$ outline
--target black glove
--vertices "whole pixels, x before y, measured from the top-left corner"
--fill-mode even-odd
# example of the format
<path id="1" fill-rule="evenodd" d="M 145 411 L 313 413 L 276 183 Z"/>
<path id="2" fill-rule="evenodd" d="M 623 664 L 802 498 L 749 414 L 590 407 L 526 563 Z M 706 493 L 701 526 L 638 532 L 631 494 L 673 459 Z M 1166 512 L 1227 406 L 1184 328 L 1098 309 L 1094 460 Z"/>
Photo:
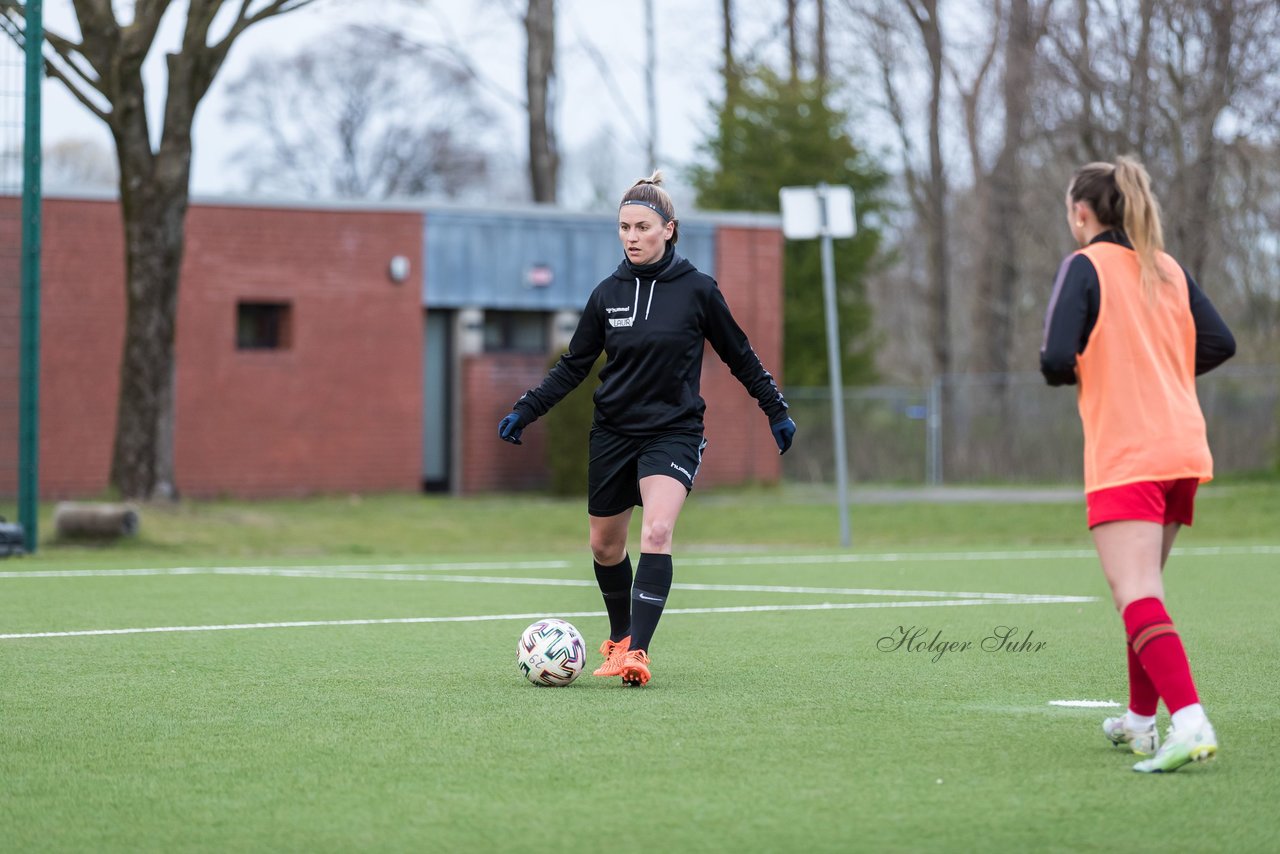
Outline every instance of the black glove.
<path id="1" fill-rule="evenodd" d="M 779 455 L 783 454 L 791 447 L 797 428 L 795 422 L 789 417 L 770 425 L 776 443 L 779 449 Z"/>
<path id="2" fill-rule="evenodd" d="M 525 425 L 520 415 L 513 411 L 502 419 L 498 426 L 499 437 L 503 440 L 517 445 L 522 444 L 521 437 Z"/>

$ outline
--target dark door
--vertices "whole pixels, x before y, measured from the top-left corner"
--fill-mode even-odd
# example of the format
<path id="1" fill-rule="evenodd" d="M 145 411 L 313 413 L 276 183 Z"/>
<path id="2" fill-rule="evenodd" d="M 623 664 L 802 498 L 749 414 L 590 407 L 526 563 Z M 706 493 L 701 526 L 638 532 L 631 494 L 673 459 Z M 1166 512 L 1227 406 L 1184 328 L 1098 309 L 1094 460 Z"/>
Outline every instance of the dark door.
<path id="1" fill-rule="evenodd" d="M 451 435 L 452 414 L 451 399 L 452 354 L 453 350 L 451 340 L 452 312 L 433 310 L 425 314 L 424 379 L 423 489 L 427 491 L 449 491 L 450 485 Z"/>

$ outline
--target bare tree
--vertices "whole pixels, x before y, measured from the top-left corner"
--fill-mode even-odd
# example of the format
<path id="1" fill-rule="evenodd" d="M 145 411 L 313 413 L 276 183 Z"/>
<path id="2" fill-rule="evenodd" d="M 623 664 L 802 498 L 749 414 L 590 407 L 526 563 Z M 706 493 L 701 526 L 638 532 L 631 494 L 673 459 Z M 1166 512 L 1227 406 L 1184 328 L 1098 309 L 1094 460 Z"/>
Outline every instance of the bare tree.
<path id="1" fill-rule="evenodd" d="M 357 28 L 331 34 L 291 56 L 258 58 L 228 88 L 228 121 L 245 126 L 252 134 L 235 156 L 246 164 L 253 190 L 311 197 L 379 198 L 432 194 L 455 198 L 473 188 L 482 188 L 489 168 L 483 137 L 495 120 L 480 98 L 474 78 L 456 64 L 421 52 L 418 46 L 387 32 Z"/>
<path id="2" fill-rule="evenodd" d="M 1212 287 L 1213 297 L 1220 309 L 1231 312 L 1236 336 L 1248 340 L 1256 359 L 1261 362 L 1280 361 L 1280 247 L 1276 246 L 1275 235 L 1280 234 L 1280 149 L 1275 142 L 1260 144 L 1241 139 L 1229 144 L 1222 170 L 1220 196 L 1229 199 L 1247 200 L 1247 203 L 1223 204 L 1220 224 L 1222 261 L 1214 272 L 1214 280 L 1204 283 Z"/>
<path id="3" fill-rule="evenodd" d="M 1046 32 L 1049 13 L 1053 0 L 1044 0 L 1036 7 L 1031 0 L 1009 0 L 1003 50 L 1004 64 L 1002 83 L 1003 131 L 999 151 L 986 181 L 983 251 L 978 270 L 978 291 L 974 327 L 980 333 L 975 353 L 977 370 L 1004 373 L 1011 369 L 1017 294 L 1023 267 L 1021 237 L 1024 231 L 1024 178 L 1027 142 L 1031 120 L 1036 48 Z"/>
<path id="4" fill-rule="evenodd" d="M 1275 152 L 1275 116 L 1280 110 L 1280 67 L 1275 46 L 1280 43 L 1280 6 L 1261 0 L 1118 0 L 1075 0 L 1053 19 L 1033 89 L 1039 134 L 1032 133 L 1033 156 L 1049 166 L 1063 184 L 1073 168 L 1088 160 L 1113 160 L 1118 154 L 1137 153 L 1148 166 L 1163 205 L 1166 241 L 1171 251 L 1204 285 L 1234 328 L 1259 331 L 1253 342 L 1241 340 L 1241 352 L 1258 352 L 1272 341 L 1254 321 L 1276 315 L 1266 283 L 1275 270 L 1270 212 L 1275 210 L 1274 184 L 1265 165 Z M 1033 251 L 1028 260 L 1041 264 Z"/>
<path id="5" fill-rule="evenodd" d="M 948 255 L 948 183 L 942 149 L 942 112 L 944 61 L 944 46 L 937 0 L 903 0 L 909 14 L 915 23 L 928 60 L 929 73 L 928 124 L 928 171 L 919 205 L 927 235 L 929 280 L 930 328 L 934 371 L 938 374 L 948 374 L 953 368 L 950 329 L 950 259 Z"/>
<path id="6" fill-rule="evenodd" d="M 1058 20 L 1051 31 L 1046 88 L 1041 97 L 1054 111 L 1044 116 L 1046 127 L 1069 131 L 1064 136 L 1081 142 L 1060 152 L 1068 163 L 1113 158 L 1117 153 L 1136 152 L 1153 172 L 1164 203 L 1166 234 L 1170 247 L 1194 274 L 1212 276 L 1228 264 L 1227 252 L 1250 254 L 1241 243 L 1242 232 L 1222 226 L 1223 221 L 1257 222 L 1249 213 L 1259 201 L 1254 194 L 1225 191 L 1227 164 L 1233 152 L 1248 151 L 1253 164 L 1274 134 L 1274 117 L 1280 109 L 1280 69 L 1275 46 L 1280 43 L 1280 7 L 1265 0 L 1123 0 L 1116 11 L 1099 0 L 1075 0 L 1075 21 Z"/>
<path id="7" fill-rule="evenodd" d="M 1155 13 L 1159 0 L 1123 0 L 1117 15 L 1097 0 L 1074 0 L 1068 13 L 1052 23 L 1047 36 L 1048 49 L 1043 57 L 1046 76 L 1039 93 L 1045 103 L 1061 102 L 1057 108 L 1073 146 L 1055 145 L 1078 162 L 1109 159 L 1118 151 L 1134 152 L 1145 160 L 1153 151 L 1149 130 L 1152 118 L 1153 78 L 1157 72 L 1152 57 L 1153 38 L 1156 31 Z M 1050 115 L 1050 124 L 1059 125 Z"/>
<path id="8" fill-rule="evenodd" d="M 824 83 L 828 80 L 830 71 L 828 54 L 827 13 L 825 0 L 816 0 L 815 67 L 815 73 L 818 80 Z"/>
<path id="9" fill-rule="evenodd" d="M 1077 14 L 1077 30 L 1081 61 L 1076 64 L 1080 102 L 1079 121 L 1079 146 L 1082 152 L 1081 160 L 1092 161 L 1101 159 L 1102 155 L 1095 115 L 1095 111 L 1099 105 L 1099 80 L 1092 68 L 1092 48 L 1090 34 L 1090 0 L 1076 0 Z"/>
<path id="10" fill-rule="evenodd" d="M 800 59 L 798 26 L 798 0 L 786 0 L 786 11 L 785 26 L 787 34 L 787 41 L 789 80 L 795 82 L 799 80 Z"/>
<path id="11" fill-rule="evenodd" d="M 955 369 L 951 330 L 951 278 L 949 194 L 948 171 L 943 152 L 943 124 L 945 48 L 939 15 L 938 0 L 900 0 L 896 8 L 882 6 L 866 17 L 871 25 L 871 54 L 875 57 L 886 110 L 897 132 L 903 179 L 916 221 L 914 231 L 924 233 L 926 275 L 922 290 L 927 312 L 928 373 L 935 375 L 945 374 Z M 915 134 L 897 75 L 902 67 L 903 51 L 911 49 L 903 44 L 918 40 L 927 64 L 928 97 L 924 106 L 928 154 L 923 165 L 917 162 Z"/>
<path id="12" fill-rule="evenodd" d="M 977 208 L 983 210 L 987 202 L 985 197 L 988 153 L 984 144 L 984 132 L 989 126 L 984 108 L 988 100 L 988 84 L 999 54 L 1003 24 L 1004 4 L 999 1 L 992 6 L 990 24 L 985 28 L 990 32 L 975 67 L 966 75 L 951 58 L 947 58 L 947 68 L 956 91 L 963 118 L 964 136 L 969 157 L 970 193 Z"/>
<path id="13" fill-rule="evenodd" d="M 735 25 L 733 0 L 722 0 L 722 74 L 725 85 L 725 95 L 726 101 L 730 99 L 736 91 L 740 74 L 738 64 L 735 57 L 734 38 Z"/>
<path id="14" fill-rule="evenodd" d="M 1069 244 L 1059 200 L 1071 171 L 1083 162 L 1136 152 L 1148 165 L 1163 203 L 1168 247 L 1215 297 L 1229 322 L 1255 337 L 1241 352 L 1273 352 L 1280 336 L 1262 331 L 1280 311 L 1273 283 L 1280 260 L 1275 244 L 1280 141 L 1275 122 L 1280 104 L 1280 6 L 1271 0 L 1006 0 L 985 4 L 970 0 L 846 0 L 850 26 L 841 36 L 859 40 L 850 53 L 874 58 L 883 109 L 894 132 L 901 193 L 909 203 L 894 219 L 898 267 L 879 273 L 882 317 L 915 325 L 915 336 L 885 335 L 896 368 L 1003 371 L 1025 366 L 1041 335 L 1046 287 Z M 951 314 L 950 352 L 942 353 L 944 315 Z"/>
<path id="15" fill-rule="evenodd" d="M 1172 242 L 1179 248 L 1181 261 L 1196 273 L 1207 269 L 1219 212 L 1215 190 L 1222 167 L 1225 146 L 1217 127 L 1225 111 L 1248 89 L 1244 76 L 1255 69 L 1249 53 L 1271 53 L 1266 61 L 1275 64 L 1274 46 L 1257 40 L 1256 18 L 1262 11 L 1252 0 L 1216 0 L 1206 3 L 1172 1 L 1165 7 L 1167 33 L 1165 71 L 1174 96 L 1165 101 L 1165 118 L 1170 136 L 1178 136 L 1183 144 L 1169 146 L 1177 178 L 1166 200 L 1179 212 L 1169 221 Z"/>
<path id="16" fill-rule="evenodd" d="M 527 13 L 524 20 L 527 40 L 526 65 L 526 81 L 529 136 L 529 165 L 531 185 L 534 201 L 554 203 L 557 198 L 559 155 L 554 123 L 556 34 L 555 0 L 528 0 Z"/>
<path id="17" fill-rule="evenodd" d="M 124 225 L 127 311 L 111 483 L 127 498 L 147 498 L 173 495 L 172 417 L 174 400 L 174 339 L 177 299 L 190 180 L 193 118 L 235 41 L 252 25 L 311 4 L 315 0 L 188 0 L 179 49 L 167 54 L 167 87 L 158 135 L 152 132 L 142 67 L 153 48 L 160 23 L 172 4 L 166 0 L 136 0 L 131 20 L 121 21 L 113 2 L 78 0 L 74 4 L 80 37 L 45 31 L 52 54 L 46 60 L 46 73 L 63 83 L 77 100 L 108 126 L 114 139 L 120 176 L 119 189 Z M 2 13 L 16 22 L 23 9 L 5 6 Z M 218 35 L 213 32 L 215 18 L 227 28 Z"/>

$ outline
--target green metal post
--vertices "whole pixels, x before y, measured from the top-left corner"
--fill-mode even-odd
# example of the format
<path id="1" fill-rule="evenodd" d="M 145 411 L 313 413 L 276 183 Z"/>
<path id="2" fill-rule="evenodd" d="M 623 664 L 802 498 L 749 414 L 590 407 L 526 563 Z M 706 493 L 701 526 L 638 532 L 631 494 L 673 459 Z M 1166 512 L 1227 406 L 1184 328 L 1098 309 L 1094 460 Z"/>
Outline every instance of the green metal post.
<path id="1" fill-rule="evenodd" d="M 38 430 L 40 322 L 41 187 L 41 89 L 43 73 L 43 41 L 42 0 L 28 0 L 25 12 L 25 109 L 22 216 L 22 285 L 19 417 L 19 452 L 18 515 L 23 528 L 28 552 L 36 552 L 38 533 Z"/>

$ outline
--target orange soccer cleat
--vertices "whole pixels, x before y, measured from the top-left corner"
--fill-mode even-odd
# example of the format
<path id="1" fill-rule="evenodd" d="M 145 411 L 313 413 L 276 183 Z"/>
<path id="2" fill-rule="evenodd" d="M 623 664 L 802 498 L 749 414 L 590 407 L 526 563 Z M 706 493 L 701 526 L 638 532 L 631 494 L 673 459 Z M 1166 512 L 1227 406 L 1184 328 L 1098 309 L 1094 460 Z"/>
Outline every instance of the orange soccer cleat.
<path id="1" fill-rule="evenodd" d="M 651 675 L 649 667 L 650 659 L 645 650 L 630 650 L 624 654 L 619 670 L 619 674 L 624 684 L 630 686 L 643 686 L 650 681 Z"/>
<path id="2" fill-rule="evenodd" d="M 623 660 L 630 647 L 630 636 L 626 636 L 621 641 L 615 642 L 607 638 L 601 645 L 599 650 L 601 654 L 605 656 L 605 662 L 593 672 L 592 676 L 603 677 L 610 677 L 620 675 Z"/>

